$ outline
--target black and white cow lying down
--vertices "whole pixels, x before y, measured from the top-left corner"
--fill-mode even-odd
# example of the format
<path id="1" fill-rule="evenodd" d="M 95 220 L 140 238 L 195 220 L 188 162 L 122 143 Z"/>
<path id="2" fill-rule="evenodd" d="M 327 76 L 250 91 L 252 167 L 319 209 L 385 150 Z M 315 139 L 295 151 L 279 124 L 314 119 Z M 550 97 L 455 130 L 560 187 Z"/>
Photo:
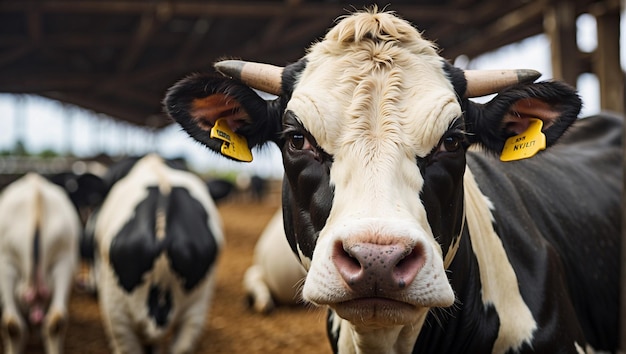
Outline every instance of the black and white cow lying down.
<path id="1" fill-rule="evenodd" d="M 54 184 L 38 174 L 29 173 L 7 186 L 0 196 L 0 308 L 1 318 L 0 329 L 5 354 L 15 354 L 23 352 L 29 332 L 40 330 L 45 353 L 62 353 L 65 334 L 68 323 L 68 300 L 78 261 L 78 244 L 81 224 L 78 213 L 64 189 Z"/>
<path id="2" fill-rule="evenodd" d="M 144 349 L 151 348 L 169 353 L 189 353 L 193 351 L 202 332 L 213 294 L 215 264 L 223 239 L 220 217 L 205 182 L 190 172 L 171 167 L 159 156 L 152 154 L 139 159 L 127 159 L 112 167 L 103 179 L 110 188 L 101 207 L 89 222 L 86 238 L 93 237 L 96 281 L 101 312 L 113 353 L 141 353 Z M 170 334 L 172 341 L 169 349 L 165 348 L 166 340 Z"/>
<path id="3" fill-rule="evenodd" d="M 218 153 L 232 136 L 243 136 L 250 147 L 272 142 L 281 147 L 285 172 L 283 191 L 284 226 L 289 243 L 308 272 L 303 288 L 304 300 L 329 307 L 328 332 L 333 351 L 343 353 L 504 353 L 509 352 L 576 353 L 617 349 L 621 165 L 621 120 L 603 115 L 576 121 L 582 103 L 574 90 L 561 82 L 533 82 L 537 76 L 526 71 L 488 72 L 463 71 L 448 64 L 412 25 L 392 14 L 373 9 L 345 17 L 299 61 L 284 68 L 232 61 L 215 64 L 227 77 L 199 73 L 184 79 L 170 89 L 164 103 L 169 114 L 193 137 Z M 498 158 L 508 138 L 519 134 L 517 152 L 539 145 L 541 138 L 529 132 L 542 123 L 548 150 L 533 158 L 502 163 Z M 486 104 L 473 103 L 467 97 L 492 93 L 499 94 Z M 218 118 L 230 129 L 214 138 L 209 133 Z M 250 87 L 278 94 L 278 99 L 265 102 Z M 226 145 L 223 154 L 238 158 Z"/>
<path id="4" fill-rule="evenodd" d="M 243 286 L 251 306 L 256 312 L 269 313 L 278 305 L 292 305 L 303 304 L 301 296 L 301 286 L 307 272 L 298 261 L 297 257 L 292 254 L 289 244 L 286 239 L 283 224 L 282 210 L 278 210 L 270 220 L 257 240 L 254 251 L 253 263 L 244 273 Z"/>

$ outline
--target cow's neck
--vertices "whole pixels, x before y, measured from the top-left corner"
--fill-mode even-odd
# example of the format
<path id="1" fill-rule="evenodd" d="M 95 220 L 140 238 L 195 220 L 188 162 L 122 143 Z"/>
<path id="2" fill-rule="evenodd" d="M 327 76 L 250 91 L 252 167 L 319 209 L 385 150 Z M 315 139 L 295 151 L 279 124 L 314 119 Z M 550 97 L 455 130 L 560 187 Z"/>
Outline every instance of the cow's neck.
<path id="1" fill-rule="evenodd" d="M 464 185 L 466 222 L 464 228 L 469 232 L 461 237 L 470 237 L 471 242 L 460 242 L 461 248 L 455 251 L 454 264 L 463 268 L 458 270 L 467 276 L 456 277 L 461 283 L 455 284 L 455 292 L 463 298 L 460 302 L 469 315 L 465 320 L 477 320 L 476 325 L 481 324 L 479 318 L 489 307 L 494 309 L 499 323 L 494 344 L 491 349 L 492 353 L 503 353 L 511 349 L 519 349 L 522 344 L 530 342 L 537 327 L 536 323 L 528 307 L 522 298 L 518 286 L 517 277 L 507 257 L 504 247 L 493 226 L 493 218 L 489 200 L 482 194 L 469 168 L 465 172 Z M 342 354 L 392 353 L 397 354 L 413 352 L 416 341 L 422 330 L 428 311 L 426 311 L 411 325 L 380 329 L 360 327 L 340 318 L 335 315 L 335 324 L 338 334 L 337 351 Z M 464 326 L 473 326 L 466 322 Z M 471 262 L 468 257 L 476 260 Z M 454 274 L 456 269 L 450 269 Z M 452 263 L 451 259 L 445 263 Z"/>
<path id="2" fill-rule="evenodd" d="M 425 309 L 422 316 L 414 323 L 410 325 L 400 326 L 389 328 L 380 328 L 376 329 L 360 327 L 336 316 L 334 317 L 340 321 L 338 348 L 338 353 L 345 354 L 373 354 L 378 353 L 401 354 L 408 354 L 412 353 L 414 345 L 429 310 Z"/>
<path id="3" fill-rule="evenodd" d="M 492 212 L 489 201 L 480 190 L 469 168 L 465 172 L 464 183 L 465 201 L 467 224 L 471 241 L 471 247 L 478 265 L 481 287 L 480 291 L 483 307 L 493 307 L 498 316 L 500 325 L 492 353 L 503 353 L 510 349 L 517 349 L 525 342 L 530 342 L 537 326 L 530 310 L 521 295 L 516 274 L 508 258 L 501 240 L 494 229 Z"/>

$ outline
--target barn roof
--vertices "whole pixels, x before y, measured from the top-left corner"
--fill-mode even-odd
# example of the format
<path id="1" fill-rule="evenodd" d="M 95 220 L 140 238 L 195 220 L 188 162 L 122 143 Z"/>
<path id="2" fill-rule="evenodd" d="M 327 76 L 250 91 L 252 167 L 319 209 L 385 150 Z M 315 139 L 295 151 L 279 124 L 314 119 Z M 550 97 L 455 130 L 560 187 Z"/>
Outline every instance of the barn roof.
<path id="1" fill-rule="evenodd" d="M 291 0 L 204 1 L 188 0 L 151 1 L 147 0 L 3 0 L 0 4 L 0 93 L 31 93 L 79 106 L 139 125 L 158 127 L 167 126 L 169 122 L 162 112 L 161 103 L 165 90 L 177 80 L 191 72 L 211 70 L 211 64 L 219 58 L 227 56 L 281 65 L 298 60 L 312 41 L 322 36 L 337 17 L 370 4 L 373 1 Z M 463 53 L 471 58 L 499 47 L 544 32 L 543 13 L 551 0 L 421 0 L 382 1 L 380 6 L 394 11 L 414 23 L 442 48 L 442 56 L 452 59 Z M 576 13 L 582 13 L 598 0 L 572 0 Z"/>

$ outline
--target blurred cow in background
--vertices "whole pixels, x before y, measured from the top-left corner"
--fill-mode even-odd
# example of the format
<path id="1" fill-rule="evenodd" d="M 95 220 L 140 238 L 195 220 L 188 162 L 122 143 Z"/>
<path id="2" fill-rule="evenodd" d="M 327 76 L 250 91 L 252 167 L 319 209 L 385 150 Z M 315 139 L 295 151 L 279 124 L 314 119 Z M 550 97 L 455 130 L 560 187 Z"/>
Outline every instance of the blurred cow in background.
<path id="1" fill-rule="evenodd" d="M 83 173 L 65 172 L 46 177 L 52 182 L 62 187 L 67 193 L 78 212 L 82 222 L 86 222 L 94 207 L 102 203 L 102 196 L 105 194 L 104 185 L 101 178 L 97 175 L 90 173 Z"/>
<path id="2" fill-rule="evenodd" d="M 212 178 L 206 182 L 213 200 L 218 203 L 226 199 L 229 195 L 231 195 L 235 188 L 235 185 L 227 179 L 219 178 Z"/>
<path id="3" fill-rule="evenodd" d="M 77 212 L 63 189 L 34 173 L 30 173 L 7 186 L 0 198 L 0 296 L 2 312 L 1 329 L 5 354 L 18 353 L 23 351 L 29 331 L 40 329 L 46 353 L 61 353 L 68 320 L 67 303 L 78 258 L 77 246 L 80 233 L 80 222 Z"/>
<path id="4" fill-rule="evenodd" d="M 223 239 L 219 215 L 205 183 L 195 175 L 170 164 L 158 156 L 153 154 L 145 157 L 125 160 L 111 167 L 104 179 L 108 192 L 100 209 L 93 214 L 89 222 L 83 244 L 92 242 L 98 289 L 98 297 L 105 327 L 114 353 L 140 353 L 145 349 L 164 349 L 166 336 L 173 335 L 169 353 L 188 353 L 192 351 L 203 328 L 212 296 L 215 264 Z"/>
<path id="5" fill-rule="evenodd" d="M 249 300 L 250 304 L 255 311 L 263 313 L 268 313 L 273 310 L 276 305 L 290 305 L 302 303 L 301 288 L 306 272 L 292 251 L 286 238 L 283 225 L 282 210 L 279 210 L 270 221 L 262 233 L 255 247 L 253 265 L 249 267 L 244 276 L 243 285 Z"/>

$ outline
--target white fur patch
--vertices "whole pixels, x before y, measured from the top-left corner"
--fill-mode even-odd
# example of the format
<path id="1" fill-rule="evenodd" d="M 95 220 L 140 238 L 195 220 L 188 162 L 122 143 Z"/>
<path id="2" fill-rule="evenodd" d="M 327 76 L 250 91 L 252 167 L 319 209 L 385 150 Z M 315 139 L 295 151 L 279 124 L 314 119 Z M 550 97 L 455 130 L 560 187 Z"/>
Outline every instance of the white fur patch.
<path id="1" fill-rule="evenodd" d="M 339 353 L 377 354 L 381 353 L 390 354 L 396 354 L 411 353 L 415 344 L 415 340 L 419 334 L 429 311 L 425 309 L 424 310 L 414 324 L 410 326 L 398 326 L 391 328 L 360 328 L 343 319 L 335 314 L 332 329 L 335 333 L 339 329 L 339 340 L 337 344 Z"/>
<path id="2" fill-rule="evenodd" d="M 533 337 L 533 332 L 537 329 L 537 325 L 519 290 L 517 278 L 513 268 L 508 259 L 501 241 L 493 227 L 493 217 L 490 209 L 491 203 L 481 192 L 470 170 L 467 167 L 464 178 L 466 213 L 468 226 L 473 250 L 478 262 L 482 287 L 482 298 L 484 306 L 493 306 L 499 316 L 500 326 L 492 353 L 504 353 L 511 349 L 517 350 L 525 343 L 530 343 Z"/>

